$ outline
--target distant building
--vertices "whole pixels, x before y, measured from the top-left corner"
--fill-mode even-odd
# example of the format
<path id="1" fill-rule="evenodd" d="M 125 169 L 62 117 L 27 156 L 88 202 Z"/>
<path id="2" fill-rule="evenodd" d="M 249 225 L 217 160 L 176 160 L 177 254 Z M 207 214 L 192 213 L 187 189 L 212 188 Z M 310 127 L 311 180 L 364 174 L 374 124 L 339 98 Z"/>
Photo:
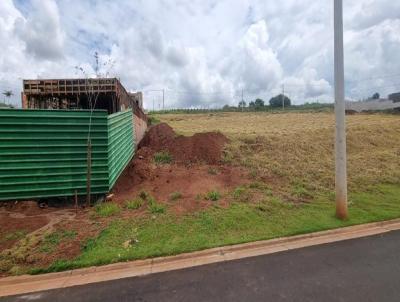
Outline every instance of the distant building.
<path id="1" fill-rule="evenodd" d="M 388 98 L 394 102 L 400 102 L 400 92 L 396 93 L 394 93 L 389 95 Z"/>
<path id="2" fill-rule="evenodd" d="M 400 107 L 400 103 L 395 103 L 391 100 L 387 99 L 367 99 L 369 100 L 361 101 L 346 101 L 345 105 L 346 109 L 346 110 L 359 112 L 366 111 L 375 111 L 392 109 Z"/>
<path id="3" fill-rule="evenodd" d="M 139 108 L 143 109 L 143 93 L 141 92 L 129 92 L 128 94 L 139 107 Z"/>

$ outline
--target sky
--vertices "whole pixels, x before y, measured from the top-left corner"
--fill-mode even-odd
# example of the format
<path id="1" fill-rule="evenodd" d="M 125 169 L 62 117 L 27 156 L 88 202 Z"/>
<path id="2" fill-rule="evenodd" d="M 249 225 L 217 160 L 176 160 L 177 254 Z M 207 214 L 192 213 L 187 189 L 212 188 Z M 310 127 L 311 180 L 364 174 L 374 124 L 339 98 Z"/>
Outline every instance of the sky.
<path id="1" fill-rule="evenodd" d="M 281 1 L 253 0 L 43 0 L 0 0 L 0 91 L 11 89 L 15 95 L 8 101 L 20 106 L 20 95 L 23 79 L 81 77 L 95 77 L 95 51 L 99 54 L 99 75 L 118 77 L 128 91 L 144 91 L 145 107 L 159 109 L 164 88 L 166 108 L 186 107 L 207 108 L 221 107 L 226 104 L 235 105 L 243 98 L 247 103 L 258 97 L 266 101 L 283 90 L 296 105 L 306 102 L 333 102 L 333 0 L 287 0 Z M 390 0 L 344 0 L 344 33 L 346 98 L 355 100 L 368 97 L 378 91 L 383 97 L 400 89 L 400 1 Z"/>

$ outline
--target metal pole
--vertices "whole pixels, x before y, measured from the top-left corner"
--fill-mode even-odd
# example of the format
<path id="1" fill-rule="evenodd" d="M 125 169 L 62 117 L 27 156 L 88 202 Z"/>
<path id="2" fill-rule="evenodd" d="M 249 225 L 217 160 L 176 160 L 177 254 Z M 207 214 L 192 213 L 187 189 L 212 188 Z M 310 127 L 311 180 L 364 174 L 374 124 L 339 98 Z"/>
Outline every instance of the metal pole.
<path id="1" fill-rule="evenodd" d="M 164 104 L 165 98 L 165 92 L 163 88 L 162 92 L 162 96 L 163 106 L 163 112 L 165 109 L 165 102 Z"/>
<path id="2" fill-rule="evenodd" d="M 342 0 L 334 0 L 334 68 L 335 90 L 335 116 L 336 120 L 335 135 L 335 158 L 336 172 L 335 176 L 336 194 L 336 216 L 340 219 L 346 219 L 348 216 L 347 193 L 347 176 L 346 141 L 345 114 L 345 100 L 344 77 L 344 58 L 343 35 L 343 7 Z"/>
<path id="3" fill-rule="evenodd" d="M 244 110 L 244 98 L 243 93 L 244 93 L 242 88 L 241 100 L 242 102 L 242 113 Z"/>
<path id="4" fill-rule="evenodd" d="M 77 215 L 78 212 L 78 201 L 77 190 L 75 190 L 75 196 L 74 194 L 75 200 L 75 211 Z"/>

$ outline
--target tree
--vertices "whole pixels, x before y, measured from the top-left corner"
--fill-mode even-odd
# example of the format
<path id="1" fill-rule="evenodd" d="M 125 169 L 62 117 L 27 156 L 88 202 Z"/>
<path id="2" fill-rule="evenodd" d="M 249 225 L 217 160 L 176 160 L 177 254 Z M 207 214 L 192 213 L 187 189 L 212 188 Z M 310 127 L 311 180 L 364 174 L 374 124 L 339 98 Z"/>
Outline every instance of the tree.
<path id="1" fill-rule="evenodd" d="M 257 108 L 264 107 L 264 101 L 261 99 L 257 98 L 255 101 L 255 107 Z"/>
<path id="2" fill-rule="evenodd" d="M 287 107 L 291 106 L 291 101 L 287 96 L 280 94 L 270 99 L 269 103 L 271 107 L 282 107 L 282 99 L 284 102 L 284 106 Z"/>
<path id="3" fill-rule="evenodd" d="M 380 99 L 380 94 L 377 92 L 373 94 L 372 99 L 376 99 L 374 100 L 379 99 Z"/>
<path id="4" fill-rule="evenodd" d="M 253 101 L 252 100 L 249 104 L 250 109 L 251 108 L 254 108 L 255 106 L 255 102 Z"/>
<path id="5" fill-rule="evenodd" d="M 2 93 L 6 98 L 7 96 L 8 101 L 12 95 L 13 97 L 13 92 L 10 90 L 6 90 Z"/>
<path id="6" fill-rule="evenodd" d="M 245 108 L 247 104 L 245 104 L 247 103 L 243 100 L 239 102 L 238 107 L 243 109 L 244 108 Z"/>

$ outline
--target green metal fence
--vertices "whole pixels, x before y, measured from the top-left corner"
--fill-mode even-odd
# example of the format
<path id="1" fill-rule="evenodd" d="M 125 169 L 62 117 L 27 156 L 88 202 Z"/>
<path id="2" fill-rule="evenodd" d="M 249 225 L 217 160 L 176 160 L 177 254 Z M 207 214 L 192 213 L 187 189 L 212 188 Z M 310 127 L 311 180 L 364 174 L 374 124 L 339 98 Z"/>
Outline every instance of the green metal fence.
<path id="1" fill-rule="evenodd" d="M 134 133 L 133 127 L 132 110 L 116 113 L 108 116 L 108 161 L 109 183 L 109 188 L 111 189 L 127 164 L 133 156 L 135 148 Z"/>
<path id="2" fill-rule="evenodd" d="M 91 118 L 91 111 L 77 110 L 34 110 L 0 109 L 0 200 L 16 200 L 49 197 L 73 196 L 76 190 L 79 195 L 86 194 L 87 166 L 87 140 L 89 132 L 89 123 L 91 122 L 90 132 L 92 165 L 91 172 L 91 194 L 107 193 L 112 187 L 132 157 L 135 148 L 133 135 L 132 110 L 108 116 L 106 111 L 94 111 Z"/>

